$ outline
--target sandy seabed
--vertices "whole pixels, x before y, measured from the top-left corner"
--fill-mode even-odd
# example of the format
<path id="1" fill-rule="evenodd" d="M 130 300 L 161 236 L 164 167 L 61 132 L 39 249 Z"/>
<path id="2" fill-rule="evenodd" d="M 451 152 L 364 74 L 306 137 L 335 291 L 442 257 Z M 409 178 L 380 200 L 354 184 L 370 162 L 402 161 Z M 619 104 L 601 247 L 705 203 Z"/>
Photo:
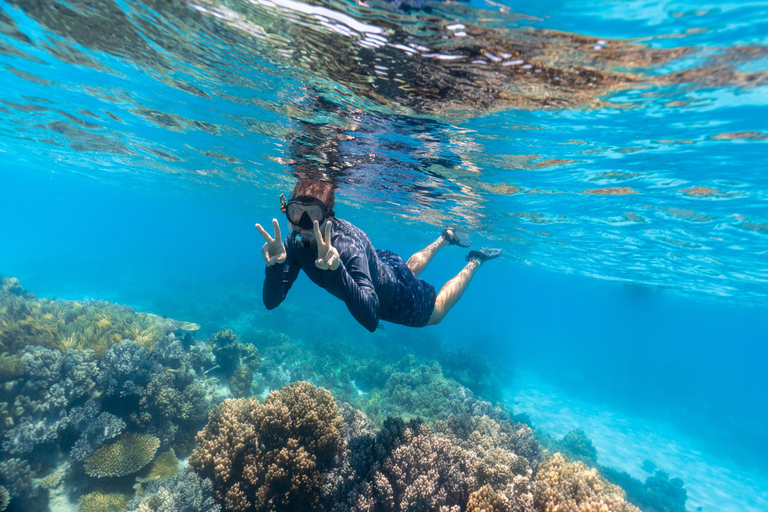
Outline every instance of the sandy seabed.
<path id="1" fill-rule="evenodd" d="M 528 414 L 535 426 L 556 437 L 561 437 L 576 428 L 582 429 L 592 441 L 598 452 L 599 464 L 626 472 L 643 482 L 650 475 L 641 468 L 644 459 L 656 463 L 657 468 L 683 480 L 688 494 L 687 509 L 692 511 L 713 512 L 768 512 L 768 478 L 746 471 L 734 463 L 709 454 L 696 439 L 681 433 L 669 423 L 640 417 L 635 417 L 616 411 L 607 410 L 605 406 L 572 398 L 563 390 L 549 384 L 533 372 L 518 369 L 515 390 L 506 395 L 507 402 L 514 405 L 514 412 Z"/>

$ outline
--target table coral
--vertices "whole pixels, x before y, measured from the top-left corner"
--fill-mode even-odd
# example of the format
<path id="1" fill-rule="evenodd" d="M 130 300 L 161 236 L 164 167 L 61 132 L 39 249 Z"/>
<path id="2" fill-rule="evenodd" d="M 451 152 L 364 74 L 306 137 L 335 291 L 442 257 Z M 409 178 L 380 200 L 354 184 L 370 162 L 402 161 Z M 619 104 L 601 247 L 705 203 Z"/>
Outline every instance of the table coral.
<path id="1" fill-rule="evenodd" d="M 89 475 L 95 477 L 118 477 L 128 475 L 138 471 L 152 461 L 160 444 L 159 439 L 153 436 L 142 434 L 128 434 L 123 435 L 115 442 L 100 448 L 84 461 L 85 472 Z"/>
<path id="2" fill-rule="evenodd" d="M 7 507 L 10 501 L 10 497 L 8 492 L 4 486 L 0 486 L 0 512 L 4 511 Z"/>
<path id="3" fill-rule="evenodd" d="M 79 512 L 93 512 L 120 511 L 124 510 L 130 500 L 130 496 L 118 493 L 104 493 L 97 491 L 81 496 L 79 503 Z"/>
<path id="4" fill-rule="evenodd" d="M 626 502 L 624 491 L 617 486 L 611 484 L 599 475 L 596 469 L 591 469 L 581 462 L 570 462 L 561 453 L 557 453 L 541 464 L 534 481 L 534 497 L 536 509 L 541 512 L 639 512 L 638 508 Z"/>
<path id="5" fill-rule="evenodd" d="M 318 506 L 322 471 L 329 469 L 335 456 L 341 452 L 343 446 L 341 417 L 330 393 L 307 382 L 296 382 L 278 391 L 272 391 L 262 405 L 256 398 L 227 400 L 210 414 L 209 423 L 198 436 L 198 446 L 190 459 L 190 464 L 203 476 L 212 479 L 217 498 L 223 502 L 227 510 L 238 511 L 254 509 L 259 511 L 310 510 Z"/>

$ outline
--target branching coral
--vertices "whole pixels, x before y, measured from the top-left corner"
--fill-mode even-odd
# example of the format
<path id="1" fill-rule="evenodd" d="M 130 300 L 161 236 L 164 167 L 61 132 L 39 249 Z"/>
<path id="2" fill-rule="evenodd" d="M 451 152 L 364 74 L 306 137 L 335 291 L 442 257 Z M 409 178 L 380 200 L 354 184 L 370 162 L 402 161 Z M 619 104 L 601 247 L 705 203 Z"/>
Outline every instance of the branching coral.
<path id="1" fill-rule="evenodd" d="M 580 429 L 575 429 L 564 436 L 559 443 L 560 451 L 571 460 L 576 461 L 580 461 L 591 467 L 597 466 L 597 451 L 592 442 L 586 435 L 584 431 Z"/>
<path id="2" fill-rule="evenodd" d="M 123 434 L 117 441 L 108 445 L 101 447 L 85 460 L 84 465 L 85 472 L 89 475 L 95 477 L 116 477 L 128 475 L 138 471 L 152 461 L 160 444 L 159 439 L 153 436 L 142 434 Z"/>
<path id="3" fill-rule="evenodd" d="M 0 462 L 0 483 L 8 492 L 10 499 L 27 499 L 36 493 L 37 487 L 33 479 L 34 477 L 32 470 L 29 464 L 26 460 L 15 458 L 11 458 Z"/>
<path id="4" fill-rule="evenodd" d="M 10 501 L 10 496 L 8 492 L 4 486 L 0 486 L 0 512 L 4 511 L 7 507 Z"/>
<path id="5" fill-rule="evenodd" d="M 320 472 L 329 468 L 334 458 L 342 449 L 342 421 L 330 392 L 306 382 L 298 382 L 270 394 L 261 405 L 256 398 L 226 400 L 211 413 L 208 424 L 198 436 L 199 445 L 192 454 L 190 464 L 203 476 L 212 479 L 216 495 L 228 510 L 239 511 L 251 509 L 269 511 L 314 509 L 318 506 L 321 481 Z"/>
<path id="6" fill-rule="evenodd" d="M 0 432 L 10 426 L 4 436 L 3 449 L 14 455 L 28 453 L 38 445 L 55 442 L 61 433 L 71 427 L 77 428 L 78 424 L 95 416 L 95 412 L 92 408 L 84 418 L 84 408 L 71 406 L 86 397 L 93 391 L 98 370 L 93 358 L 93 351 L 68 351 L 63 354 L 58 351 L 35 346 L 27 346 L 21 354 L 21 363 L 24 373 L 23 386 L 15 395 L 9 416 L 4 425 L 0 426 Z"/>
<path id="7" fill-rule="evenodd" d="M 447 415 L 452 414 L 458 417 L 467 415 L 474 416 L 486 416 L 496 421 L 501 422 L 510 419 L 510 415 L 508 411 L 501 407 L 479 399 L 468 389 L 460 386 L 456 388 L 450 396 L 449 401 L 445 413 Z"/>
<path id="8" fill-rule="evenodd" d="M 131 340 L 121 340 L 105 352 L 99 364 L 100 368 L 99 382 L 104 388 L 107 395 L 117 394 L 123 396 L 134 394 L 141 395 L 151 376 L 161 371 L 161 366 L 155 359 L 150 357 L 150 351 Z"/>
<path id="9" fill-rule="evenodd" d="M 413 420 L 407 424 L 398 418 L 390 418 L 385 421 L 381 430 L 374 436 L 362 436 L 350 439 L 350 448 L 345 457 L 344 474 L 332 476 L 334 485 L 325 488 L 328 508 L 338 512 L 369 511 L 392 512 L 404 512 L 412 510 L 440 510 L 448 512 L 463 510 L 470 494 L 477 486 L 471 468 L 474 462 L 473 456 L 453 444 L 447 439 L 433 436 L 427 427 L 419 420 Z"/>
<path id="10" fill-rule="evenodd" d="M 226 375 L 231 375 L 238 366 L 245 365 L 254 371 L 258 368 L 260 361 L 258 349 L 253 345 L 241 343 L 237 337 L 231 329 L 225 329 L 214 334 L 207 342 L 212 346 L 216 361 L 220 368 L 222 373 Z"/>
<path id="11" fill-rule="evenodd" d="M 467 512 L 508 512 L 511 510 L 509 504 L 504 495 L 498 494 L 487 484 L 477 491 L 471 493 L 466 508 Z"/>
<path id="12" fill-rule="evenodd" d="M 434 422 L 433 429 L 437 434 L 447 437 L 466 449 L 474 450 L 479 449 L 489 450 L 499 448 L 514 454 L 530 465 L 530 469 L 535 471 L 540 463 L 544 460 L 546 454 L 534 437 L 532 430 L 526 425 L 509 420 L 503 421 L 495 420 L 487 416 L 473 416 L 467 415 L 455 416 L 451 415 L 447 420 Z"/>
<path id="13" fill-rule="evenodd" d="M 643 510 L 657 512 L 686 512 L 687 491 L 684 487 L 684 482 L 679 478 L 670 479 L 668 473 L 658 470 L 654 475 L 647 478 L 644 483 L 634 478 L 626 472 L 620 472 L 609 468 L 599 467 L 600 473 L 606 477 L 611 483 L 621 486 L 626 492 L 628 501 Z M 655 464 L 649 465 L 651 469 L 655 469 Z"/>
<path id="14" fill-rule="evenodd" d="M 434 428 L 437 435 L 445 436 L 455 444 L 474 456 L 475 460 L 472 466 L 472 472 L 478 486 L 489 486 L 509 510 L 522 512 L 533 509 L 533 498 L 530 481 L 532 474 L 530 463 L 536 464 L 537 460 L 533 458 L 530 462 L 527 458 L 517 453 L 525 451 L 537 453 L 531 446 L 530 428 L 510 422 L 499 423 L 487 417 L 472 417 L 466 416 L 458 419 L 452 416 L 447 421 L 435 423 Z"/>
<path id="15" fill-rule="evenodd" d="M 213 485 L 209 479 L 201 479 L 192 469 L 187 468 L 166 480 L 151 483 L 128 504 L 128 510 L 132 512 L 220 512 L 220 506 L 213 501 Z"/>
<path id="16" fill-rule="evenodd" d="M 499 423 L 487 417 L 474 418 L 469 416 L 457 419 L 451 415 L 447 421 L 437 421 L 431 429 L 420 420 L 411 420 L 408 424 L 399 418 L 388 418 L 379 431 L 372 434 L 369 428 L 350 428 L 349 424 L 362 423 L 353 414 L 344 414 L 349 433 L 348 448 L 336 469 L 326 476 L 323 498 L 327 508 L 337 512 L 404 512 L 414 510 L 466 510 L 470 503 L 478 510 L 496 503 L 504 512 L 533 512 L 533 498 L 531 486 L 532 465 L 543 455 L 528 427 L 508 421 Z M 534 458 L 529 462 L 522 452 L 534 454 Z"/>
<path id="17" fill-rule="evenodd" d="M 568 512 L 640 512 L 637 508 L 626 502 L 624 491 L 608 482 L 598 474 L 597 470 L 589 468 L 581 462 L 570 462 L 561 453 L 557 453 L 540 466 L 534 482 L 534 498 L 536 509 L 542 512 L 553 512 L 557 511 Z"/>
<path id="18" fill-rule="evenodd" d="M 231 329 L 225 329 L 214 334 L 207 342 L 210 346 L 216 362 L 216 367 L 212 369 L 215 373 L 228 379 L 233 396 L 237 398 L 249 396 L 254 373 L 260 365 L 260 357 L 258 349 L 253 345 L 240 342 L 237 337 Z"/>
<path id="19" fill-rule="evenodd" d="M 70 457 L 75 461 L 82 461 L 105 443 L 110 440 L 121 434 L 126 427 L 126 423 L 121 419 L 109 413 L 103 412 L 93 421 L 88 423 L 80 438 L 74 445 L 70 453 Z"/>
<path id="20" fill-rule="evenodd" d="M 189 367 L 185 352 L 179 351 L 180 345 L 172 334 L 164 337 L 157 347 L 161 353 L 152 352 L 130 340 L 124 340 L 116 344 L 107 351 L 100 362 L 99 382 L 105 390 L 106 395 L 117 396 L 105 406 L 113 413 L 127 416 L 135 427 L 157 436 L 166 444 L 174 441 L 179 434 L 191 437 L 204 423 L 211 406 L 212 393 L 209 379 L 201 378 Z"/>
<path id="21" fill-rule="evenodd" d="M 365 411 L 375 421 L 381 421 L 388 416 L 401 416 L 408 417 L 419 416 L 431 419 L 440 419 L 446 416 L 445 412 L 450 402 L 450 398 L 459 385 L 452 381 L 445 379 L 438 363 L 434 362 L 430 365 L 422 365 L 411 369 L 407 372 L 396 372 L 391 375 L 382 393 L 371 393 L 367 404 L 363 405 Z"/>

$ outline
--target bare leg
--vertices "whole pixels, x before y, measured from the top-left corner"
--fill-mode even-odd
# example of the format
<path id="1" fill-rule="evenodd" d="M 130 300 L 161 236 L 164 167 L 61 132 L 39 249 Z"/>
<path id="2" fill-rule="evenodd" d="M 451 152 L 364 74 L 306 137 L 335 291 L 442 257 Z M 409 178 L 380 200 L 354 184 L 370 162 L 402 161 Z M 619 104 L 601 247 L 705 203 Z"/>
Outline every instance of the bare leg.
<path id="1" fill-rule="evenodd" d="M 432 325 L 440 323 L 447 313 L 456 303 L 463 294 L 472 278 L 476 272 L 482 265 L 482 261 L 476 258 L 472 258 L 460 272 L 443 286 L 437 296 L 432 314 L 427 325 Z"/>
<path id="2" fill-rule="evenodd" d="M 419 275 L 427 266 L 440 249 L 450 244 L 442 235 L 438 239 L 410 257 L 406 264 L 416 275 Z"/>

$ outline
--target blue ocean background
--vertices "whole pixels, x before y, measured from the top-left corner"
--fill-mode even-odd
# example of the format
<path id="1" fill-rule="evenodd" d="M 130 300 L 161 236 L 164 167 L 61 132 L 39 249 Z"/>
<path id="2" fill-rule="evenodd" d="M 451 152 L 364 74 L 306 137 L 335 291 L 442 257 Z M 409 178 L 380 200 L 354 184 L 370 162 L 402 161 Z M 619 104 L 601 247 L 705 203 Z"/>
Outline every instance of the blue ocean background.
<path id="1" fill-rule="evenodd" d="M 66 3 L 1 2 L 2 24 L 0 111 L 0 274 L 15 277 L 39 298 L 104 299 L 201 325 L 201 333 L 259 325 L 297 337 L 330 335 L 367 348 L 371 344 L 427 354 L 439 347 L 466 347 L 492 360 L 504 387 L 504 401 L 556 436 L 581 427 L 593 439 L 602 459 L 640 479 L 645 458 L 686 483 L 689 510 L 765 510 L 768 505 L 768 370 L 768 3 L 633 2 L 473 2 L 435 7 L 431 14 L 448 22 L 482 25 L 504 32 L 544 30 L 604 39 L 606 49 L 620 41 L 683 53 L 662 63 L 616 63 L 612 68 L 645 76 L 634 86 L 599 93 L 599 103 L 586 104 L 580 96 L 553 108 L 535 102 L 461 112 L 409 112 L 365 98 L 336 75 L 289 59 L 280 65 L 264 47 L 291 48 L 295 37 L 275 21 L 275 41 L 252 47 L 229 45 L 247 36 L 217 34 L 214 15 L 186 25 L 186 17 L 214 3 L 180 3 L 164 12 L 135 2 L 114 3 L 135 24 L 120 30 L 134 33 L 154 55 L 119 44 L 111 24 L 65 31 L 40 12 Z M 376 154 L 372 164 L 353 167 L 337 193 L 337 215 L 366 230 L 376 248 L 393 250 L 405 258 L 435 239 L 446 225 L 458 225 L 472 234 L 474 247 L 499 246 L 505 255 L 480 269 L 463 298 L 440 325 L 419 330 L 390 325 L 372 335 L 354 321 L 343 304 L 301 276 L 279 309 L 267 313 L 261 301 L 264 266 L 255 225 L 279 216 L 279 195 L 293 188 L 289 147 L 307 121 L 344 127 L 345 116 L 355 117 L 362 151 Z M 466 250 L 448 246 L 421 276 L 438 287 L 462 268 Z M 397 13 L 381 8 L 378 17 L 410 24 L 419 11 L 413 7 Z M 322 112 L 308 98 L 318 90 L 341 108 Z M 326 6 L 361 17 L 354 3 L 335 2 Z M 248 18 L 249 5 L 232 1 L 227 8 Z M 652 79 L 698 69 L 675 80 Z M 365 22 L 376 26 L 377 14 L 367 10 Z"/>

